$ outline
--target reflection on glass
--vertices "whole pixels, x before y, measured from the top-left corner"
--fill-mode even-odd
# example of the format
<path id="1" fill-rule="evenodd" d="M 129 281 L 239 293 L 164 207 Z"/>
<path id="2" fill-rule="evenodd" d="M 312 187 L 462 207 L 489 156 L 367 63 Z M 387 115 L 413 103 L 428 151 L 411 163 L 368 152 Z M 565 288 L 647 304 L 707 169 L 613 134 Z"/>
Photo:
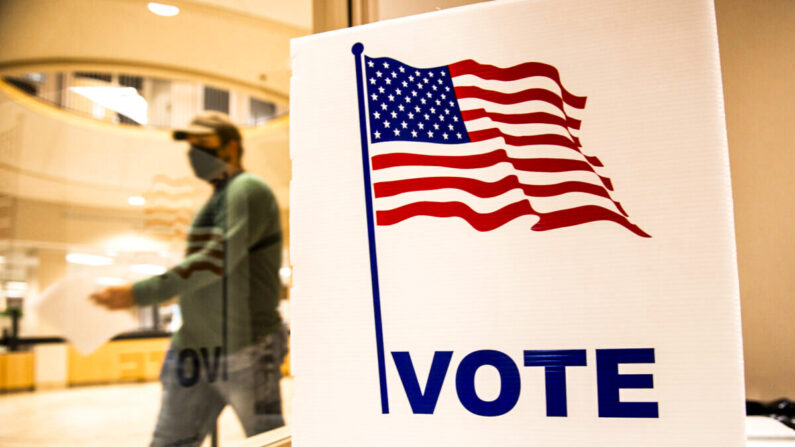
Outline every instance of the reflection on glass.
<path id="1" fill-rule="evenodd" d="M 230 406 L 219 421 L 223 438 L 251 435 L 283 424 L 281 389 L 286 365 L 286 293 L 282 284 L 289 282 L 290 271 L 282 262 L 281 220 L 286 220 L 271 191 L 252 174 L 234 169 L 227 156 L 217 157 L 219 146 L 204 144 L 197 159 L 219 159 L 223 178 L 206 181 L 191 175 L 190 159 L 177 143 L 151 138 L 152 133 L 116 132 L 109 126 L 87 127 L 44 114 L 6 97 L 7 91 L 0 89 L 0 264 L 1 393 L 13 392 L 0 398 L 0 419 L 21 407 L 37 408 L 27 419 L 39 426 L 64 423 L 52 415 L 67 414 L 74 420 L 60 431 L 62 439 L 84 439 L 119 420 L 130 420 L 108 437 L 137 440 L 129 445 L 146 445 L 159 421 L 187 417 L 184 405 L 158 417 L 161 407 L 172 405 L 177 395 L 202 391 L 210 413 L 197 418 L 205 421 L 201 428 L 183 426 L 177 441 L 199 442 L 211 431 L 225 406 Z M 155 293 L 156 298 L 129 309 L 135 321 L 132 332 L 115 331 L 115 339 L 86 354 L 75 348 L 57 322 L 42 317 L 36 301 L 67 278 L 91 277 L 94 293 L 170 275 L 178 278 L 193 266 L 194 270 L 183 281 L 194 289 Z M 274 146 L 273 133 L 257 132 L 245 149 L 250 159 L 262 161 L 262 148 Z M 0 424 L 0 439 L 28 439 L 31 428 L 17 430 L 13 425 Z M 106 76 L 82 73 L 83 85 L 108 82 Z M 206 225 L 208 219 L 222 223 L 219 238 L 196 241 L 216 232 Z M 286 130 L 277 138 L 278 150 L 286 154 Z M 227 281 L 227 314 L 223 313 L 223 280 Z M 33 82 L 47 82 L 47 73 L 31 77 Z M 73 310 L 65 310 L 64 319 L 74 320 Z M 184 264 L 196 253 L 201 262 Z M 66 88 L 60 94 L 83 98 Z M 196 162 L 197 174 L 206 163 Z M 121 113 L 102 107 L 110 115 Z M 219 270 L 201 263 L 212 262 Z M 254 169 L 261 176 L 262 164 Z"/>

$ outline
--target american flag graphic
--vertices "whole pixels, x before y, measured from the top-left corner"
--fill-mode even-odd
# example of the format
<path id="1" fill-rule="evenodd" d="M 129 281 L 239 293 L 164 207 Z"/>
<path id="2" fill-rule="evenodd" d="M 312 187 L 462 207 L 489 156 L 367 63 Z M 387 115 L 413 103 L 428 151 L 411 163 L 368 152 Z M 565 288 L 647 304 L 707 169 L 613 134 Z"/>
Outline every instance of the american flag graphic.
<path id="1" fill-rule="evenodd" d="M 415 68 L 392 58 L 364 56 L 364 84 L 367 105 L 368 137 L 372 147 L 370 154 L 376 225 L 389 226 L 417 216 L 459 217 L 478 231 L 494 230 L 521 216 L 536 216 L 539 220 L 530 227 L 536 231 L 552 230 L 597 221 L 613 221 L 641 237 L 651 237 L 629 220 L 627 212 L 612 196 L 612 181 L 598 172 L 603 166 L 597 157 L 585 154 L 578 136 L 587 97 L 573 95 L 564 87 L 558 70 L 549 64 L 530 62 L 503 68 L 467 60 L 432 68 Z"/>

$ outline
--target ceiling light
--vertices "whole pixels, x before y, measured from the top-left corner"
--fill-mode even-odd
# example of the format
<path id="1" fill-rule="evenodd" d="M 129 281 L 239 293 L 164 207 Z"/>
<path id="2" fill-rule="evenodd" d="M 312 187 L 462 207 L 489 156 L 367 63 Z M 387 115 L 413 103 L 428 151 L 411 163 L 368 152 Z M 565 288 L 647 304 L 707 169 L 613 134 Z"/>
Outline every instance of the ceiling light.
<path id="1" fill-rule="evenodd" d="M 131 272 L 147 275 L 158 275 L 164 273 L 167 269 L 163 266 L 152 264 L 135 264 L 130 267 Z"/>
<path id="2" fill-rule="evenodd" d="M 128 199 L 128 204 L 132 206 L 143 206 L 146 202 L 145 198 L 140 196 L 130 196 Z"/>
<path id="3" fill-rule="evenodd" d="M 96 266 L 104 266 L 113 264 L 113 259 L 109 257 L 82 253 L 70 253 L 66 255 L 66 261 L 70 263 L 83 265 Z"/>
<path id="4" fill-rule="evenodd" d="M 148 2 L 148 9 L 155 14 L 162 16 L 176 16 L 179 12 L 179 8 L 175 6 L 152 2 Z"/>

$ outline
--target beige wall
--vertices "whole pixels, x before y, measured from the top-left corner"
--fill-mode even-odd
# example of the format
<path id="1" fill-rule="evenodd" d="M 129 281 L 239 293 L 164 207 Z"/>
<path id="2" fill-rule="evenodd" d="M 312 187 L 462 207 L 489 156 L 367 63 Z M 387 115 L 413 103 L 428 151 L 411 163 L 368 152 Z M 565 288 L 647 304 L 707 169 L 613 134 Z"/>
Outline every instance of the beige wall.
<path id="1" fill-rule="evenodd" d="M 795 181 L 792 174 L 795 169 L 795 59 L 795 2 L 788 0 L 718 0 L 716 4 L 733 187 L 742 311 L 747 395 L 749 399 L 769 400 L 784 396 L 795 399 Z"/>

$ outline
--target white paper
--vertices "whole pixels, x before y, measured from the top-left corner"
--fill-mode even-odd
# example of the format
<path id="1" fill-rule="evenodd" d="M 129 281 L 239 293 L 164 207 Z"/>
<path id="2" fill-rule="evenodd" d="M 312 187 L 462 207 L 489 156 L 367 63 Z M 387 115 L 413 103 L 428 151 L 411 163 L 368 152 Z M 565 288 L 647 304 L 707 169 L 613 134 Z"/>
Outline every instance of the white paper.
<path id="1" fill-rule="evenodd" d="M 92 302 L 88 297 L 94 292 L 103 288 L 94 279 L 88 276 L 71 276 L 60 280 L 45 290 L 35 301 L 34 306 L 41 322 L 45 323 L 58 331 L 60 335 L 67 339 L 81 353 L 85 355 L 89 354 L 116 335 L 137 328 L 139 324 L 131 313 L 126 310 L 111 311 Z"/>

